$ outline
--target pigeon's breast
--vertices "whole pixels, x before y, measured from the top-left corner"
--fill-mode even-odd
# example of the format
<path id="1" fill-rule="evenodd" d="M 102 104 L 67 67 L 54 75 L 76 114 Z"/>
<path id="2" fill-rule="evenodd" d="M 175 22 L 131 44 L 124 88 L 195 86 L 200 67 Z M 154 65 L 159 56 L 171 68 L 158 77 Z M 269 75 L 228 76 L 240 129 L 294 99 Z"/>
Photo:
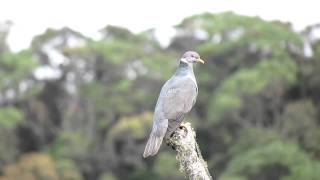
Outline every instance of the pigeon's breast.
<path id="1" fill-rule="evenodd" d="M 161 119 L 165 118 L 166 119 L 170 119 L 170 118 L 174 119 L 182 113 L 189 111 L 192 106 L 198 91 L 197 85 L 195 77 L 193 73 L 187 73 L 181 74 L 174 76 L 167 81 L 162 88 L 156 105 L 154 114 L 156 119 L 160 118 Z"/>

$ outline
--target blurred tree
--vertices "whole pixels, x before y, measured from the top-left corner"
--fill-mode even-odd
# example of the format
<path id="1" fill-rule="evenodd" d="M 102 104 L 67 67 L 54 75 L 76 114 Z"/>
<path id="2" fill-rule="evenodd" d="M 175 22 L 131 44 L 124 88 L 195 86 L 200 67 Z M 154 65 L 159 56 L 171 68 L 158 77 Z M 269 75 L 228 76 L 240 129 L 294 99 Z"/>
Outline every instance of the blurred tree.
<path id="1" fill-rule="evenodd" d="M 195 110 L 199 119 L 208 120 L 198 127 L 201 131 L 199 135 L 207 135 L 202 142 L 200 139 L 200 145 L 206 146 L 205 155 L 211 157 L 212 169 L 217 170 L 217 175 L 227 167 L 227 163 L 231 157 L 223 152 L 233 147 L 234 143 L 241 140 L 238 134 L 245 128 L 262 128 L 271 129 L 285 137 L 281 132 L 284 124 L 287 123 L 291 126 L 301 127 L 302 119 L 307 118 L 311 115 L 307 132 L 313 133 L 302 133 L 304 138 L 309 136 L 308 143 L 318 139 L 318 135 L 309 127 L 318 125 L 309 110 L 298 108 L 292 110 L 298 114 L 292 115 L 298 120 L 294 121 L 291 117 L 284 121 L 284 110 L 290 97 L 295 98 L 291 95 L 303 80 L 301 80 L 300 71 L 301 63 L 305 64 L 304 59 L 304 50 L 302 36 L 292 31 L 290 24 L 286 24 L 279 22 L 267 22 L 257 17 L 249 17 L 236 15 L 231 12 L 217 14 L 206 13 L 185 18 L 177 27 L 178 35 L 172 42 L 170 48 L 184 51 L 186 48 L 197 49 L 206 61 L 206 66 L 197 71 L 201 95 L 197 103 Z M 296 130 L 289 136 L 301 142 L 300 132 Z M 188 47 L 183 47 L 184 41 L 188 41 Z M 202 127 L 209 122 L 212 127 Z M 213 141 L 216 145 L 209 145 Z M 302 118 L 297 115 L 304 114 Z M 306 147 L 305 143 L 301 146 Z M 306 98 L 302 96 L 297 98 Z"/>
<path id="2" fill-rule="evenodd" d="M 167 152 L 166 152 L 159 154 L 159 155 L 154 165 L 154 170 L 156 174 L 158 174 L 159 177 L 163 177 L 159 179 L 177 179 L 175 180 L 181 179 L 185 179 L 184 174 L 178 170 L 179 168 L 178 162 L 176 159 L 175 154 Z"/>
<path id="3" fill-rule="evenodd" d="M 23 122 L 23 113 L 16 108 L 12 107 L 5 107 L 0 109 L 0 169 L 2 169 L 2 166 L 15 160 L 15 159 L 19 152 L 18 144 L 18 140 L 19 140 L 15 134 L 14 131 L 19 124 Z"/>
<path id="4" fill-rule="evenodd" d="M 247 147 L 249 150 L 236 156 L 233 158 L 225 172 L 222 174 L 221 179 L 234 179 L 238 178 L 245 179 L 279 179 L 292 180 L 304 178 L 312 180 L 317 180 L 320 176 L 319 171 L 315 170 L 320 168 L 319 162 L 312 161 L 308 155 L 300 149 L 294 144 L 288 143 L 284 143 L 280 141 L 275 141 L 265 144 L 261 144 L 257 148 Z"/>
<path id="5" fill-rule="evenodd" d="M 58 180 L 59 178 L 57 173 L 55 167 L 54 163 L 52 159 L 46 155 L 42 154 L 33 153 L 31 154 L 27 154 L 23 155 L 17 164 L 9 165 L 4 168 L 4 176 L 0 178 L 4 180 L 9 179 L 15 179 L 36 180 Z"/>
<path id="6" fill-rule="evenodd" d="M 37 86 L 33 87 L 35 82 L 33 81 L 32 70 L 36 67 L 37 63 L 32 57 L 32 52 L 29 50 L 24 50 L 18 53 L 14 53 L 8 52 L 0 53 L 0 97 L 1 97 L 0 101 L 0 105 L 11 105 L 21 100 L 27 96 L 32 96 L 38 91 Z"/>
<path id="7" fill-rule="evenodd" d="M 10 50 L 9 49 L 7 42 L 7 38 L 10 31 L 10 29 L 13 23 L 11 21 L 7 21 L 5 22 L 0 22 L 0 54 L 5 52 Z"/>
<path id="8" fill-rule="evenodd" d="M 71 169 L 69 165 L 66 165 L 66 160 L 63 166 L 60 162 L 58 166 L 55 161 L 49 156 L 45 154 L 37 153 L 30 153 L 22 156 L 19 160 L 17 164 L 8 165 L 4 167 L 4 175 L 0 177 L 1 180 L 21 179 L 30 180 L 56 180 L 60 179 L 67 180 L 81 180 L 79 172 L 74 168 Z"/>

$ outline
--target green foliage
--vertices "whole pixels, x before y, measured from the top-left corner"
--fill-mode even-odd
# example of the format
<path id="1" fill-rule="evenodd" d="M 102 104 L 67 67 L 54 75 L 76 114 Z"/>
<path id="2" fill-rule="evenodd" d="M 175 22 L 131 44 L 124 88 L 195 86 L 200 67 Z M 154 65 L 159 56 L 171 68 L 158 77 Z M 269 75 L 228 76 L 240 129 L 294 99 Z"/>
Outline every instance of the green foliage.
<path id="1" fill-rule="evenodd" d="M 173 72 L 174 72 L 174 68 L 178 63 L 178 62 L 171 53 L 167 54 L 160 52 L 162 53 L 156 53 L 151 56 L 147 56 L 142 58 L 142 61 L 144 65 L 148 68 L 148 74 L 145 75 L 147 75 L 155 78 L 168 79 Z"/>
<path id="2" fill-rule="evenodd" d="M 290 85 L 295 84 L 297 77 L 297 66 L 290 57 L 283 56 L 275 57 L 271 59 L 266 59 L 262 61 L 255 66 L 249 69 L 242 69 L 236 72 L 229 76 L 213 95 L 209 109 L 210 109 L 208 117 L 214 122 L 220 119 L 227 112 L 233 109 L 240 108 L 244 104 L 242 97 L 247 96 L 254 96 L 261 92 L 266 88 L 271 86 L 276 86 L 279 84 L 285 88 Z"/>
<path id="3" fill-rule="evenodd" d="M 231 12 L 224 12 L 226 13 L 214 14 L 206 13 L 192 16 L 183 20 L 181 24 L 177 27 L 192 30 L 200 29 L 204 30 L 208 33 L 208 37 L 211 38 L 215 35 L 221 35 L 222 45 L 216 46 L 217 48 L 224 47 L 223 50 L 227 47 L 232 47 L 227 43 L 232 42 L 236 45 L 247 44 L 252 42 L 259 47 L 265 47 L 263 48 L 274 47 L 278 47 L 284 42 L 289 42 L 297 45 L 302 47 L 302 42 L 301 38 L 295 33 L 291 31 L 290 27 L 276 22 L 267 22 L 258 17 L 254 17 L 240 16 L 235 14 Z"/>
<path id="4" fill-rule="evenodd" d="M 117 180 L 115 176 L 110 172 L 106 173 L 104 173 L 99 180 Z"/>
<path id="5" fill-rule="evenodd" d="M 15 127 L 24 120 L 22 112 L 16 108 L 12 107 L 5 107 L 0 109 L 0 125 L 3 129 L 4 128 L 10 129 Z"/>
<path id="6" fill-rule="evenodd" d="M 99 42 L 94 42 L 90 43 L 90 47 L 91 47 L 94 54 L 98 54 L 102 56 L 104 60 L 105 60 L 110 63 L 116 64 L 120 64 L 127 60 L 133 59 L 138 57 L 140 55 L 138 54 L 139 50 L 138 47 L 134 44 L 129 43 L 120 41 L 101 41 Z"/>
<path id="7" fill-rule="evenodd" d="M 226 170 L 222 175 L 221 179 L 231 179 L 234 177 L 241 177 L 244 179 L 249 179 L 255 177 L 259 177 L 262 179 L 267 179 L 271 177 L 276 178 L 271 175 L 279 176 L 280 179 L 301 179 L 299 178 L 315 179 L 320 176 L 315 169 L 319 167 L 319 163 L 311 160 L 310 156 L 306 152 L 302 150 L 295 144 L 291 142 L 284 142 L 278 134 L 274 131 L 259 129 L 250 129 L 245 131 L 243 130 L 239 137 L 239 139 L 231 149 L 230 152 L 233 157 Z M 280 168 L 275 169 L 268 171 L 268 167 L 279 167 Z M 279 169 L 284 168 L 283 171 Z"/>
<path id="8" fill-rule="evenodd" d="M 97 109 L 96 110 L 98 111 L 102 109 L 100 108 L 104 108 L 104 105 L 108 103 L 107 99 L 105 98 L 100 98 L 106 96 L 105 88 L 102 84 L 94 81 L 89 83 L 81 87 L 81 95 L 87 97 L 92 103 L 96 105 Z"/>
<path id="9" fill-rule="evenodd" d="M 17 164 L 15 164 L 9 165 L 4 168 L 4 176 L 0 177 L 2 179 L 28 179 L 33 180 L 31 179 L 42 180 L 48 179 L 52 180 L 56 180 L 60 179 L 55 168 L 55 165 L 53 160 L 48 156 L 44 154 L 38 153 L 29 153 L 31 154 L 26 154 L 22 156 Z"/>
<path id="10" fill-rule="evenodd" d="M 164 176 L 164 175 L 170 179 L 175 179 L 178 177 L 182 178 L 183 176 L 183 174 L 179 171 L 179 167 L 178 162 L 176 159 L 175 155 L 172 153 L 166 152 L 159 154 L 159 156 L 158 156 L 154 166 L 154 171 L 160 176 Z"/>
<path id="11" fill-rule="evenodd" d="M 315 45 L 314 50 L 314 55 L 316 62 L 317 60 L 319 64 L 320 58 L 320 43 L 319 43 Z"/>
<path id="12" fill-rule="evenodd" d="M 41 47 L 45 44 L 52 40 L 53 40 L 58 37 L 59 38 L 65 38 L 71 35 L 78 37 L 85 38 L 82 34 L 67 27 L 65 27 L 60 30 L 52 29 L 53 28 L 48 28 L 44 33 L 34 37 L 32 40 L 31 44 L 31 48 L 35 51 L 41 51 Z M 58 41 L 61 43 L 65 43 L 65 41 Z M 87 37 L 86 39 L 88 39 Z"/>
<path id="13" fill-rule="evenodd" d="M 236 143 L 231 147 L 229 153 L 233 156 L 241 156 L 242 153 L 245 152 L 249 151 L 251 149 L 258 148 L 265 145 L 281 139 L 280 135 L 275 131 L 273 130 L 267 130 L 256 128 L 248 128 L 250 129 L 242 130 L 239 134 L 239 138 L 238 138 Z"/>
<path id="14" fill-rule="evenodd" d="M 59 159 L 55 160 L 55 166 L 60 177 L 64 180 L 79 180 L 83 179 L 76 165 L 72 160 L 68 159 Z"/>
<path id="15" fill-rule="evenodd" d="M 233 114 L 238 113 L 235 111 L 243 109 L 247 106 L 243 102 L 245 97 L 256 97 L 261 94 L 269 88 L 274 89 L 280 84 L 281 88 L 285 89 L 296 83 L 298 70 L 296 62 L 290 56 L 289 47 L 294 47 L 298 50 L 302 51 L 302 38 L 296 33 L 292 31 L 289 25 L 278 22 L 267 22 L 257 17 L 240 16 L 230 12 L 218 14 L 206 13 L 192 16 L 183 20 L 177 27 L 181 29 L 186 33 L 197 38 L 197 32 L 201 31 L 206 35 L 203 41 L 195 47 L 205 59 L 208 65 L 207 73 L 201 71 L 198 82 L 206 86 L 216 87 L 214 92 L 205 92 L 206 99 L 211 99 L 209 104 L 207 118 L 215 124 L 226 116 L 233 110 Z"/>
<path id="16" fill-rule="evenodd" d="M 238 175 L 242 176 L 251 177 L 257 176 L 264 171 L 264 167 L 278 164 L 288 168 L 288 176 L 286 172 L 281 178 L 287 180 L 304 179 L 304 178 L 312 180 L 318 179 L 320 176 L 319 171 L 316 170 L 320 168 L 319 162 L 313 162 L 307 154 L 303 151 L 295 144 L 290 143 L 286 143 L 279 141 L 274 141 L 255 148 L 251 148 L 247 151 L 236 156 L 229 164 L 227 169 L 223 175 L 221 179 L 226 179 L 230 176 L 232 177 Z"/>
<path id="17" fill-rule="evenodd" d="M 17 142 L 17 138 L 13 130 L 15 129 L 9 129 L 2 125 L 0 127 L 0 169 L 1 169 L 8 163 L 13 162 L 19 153 L 18 150 Z"/>
<path id="18" fill-rule="evenodd" d="M 135 175 L 129 177 L 128 179 L 131 180 L 147 180 L 151 179 L 156 180 L 160 180 L 161 178 L 156 174 L 152 171 L 148 170 L 142 170 L 138 171 L 135 171 L 137 172 L 133 174 Z"/>
<path id="19" fill-rule="evenodd" d="M 320 141 L 320 133 L 317 126 L 318 122 L 317 119 L 316 110 L 313 104 L 310 100 L 301 100 L 294 102 L 290 103 L 287 105 L 282 117 L 283 124 L 281 130 L 282 134 L 293 139 L 297 139 L 302 146 L 311 151 L 320 153 L 320 146 L 318 142 Z"/>
<path id="20" fill-rule="evenodd" d="M 128 61 L 136 60 L 137 59 L 141 59 L 147 52 L 147 54 L 151 52 L 159 49 L 160 47 L 158 43 L 153 40 L 155 39 L 149 38 L 150 34 L 151 33 L 145 32 L 136 35 L 131 33 L 131 32 L 124 28 L 113 26 L 107 26 L 105 29 L 101 30 L 104 35 L 104 39 L 100 41 L 91 41 L 88 46 L 88 47 L 93 54 L 102 56 L 105 61 L 112 64 L 117 65 L 121 65 Z"/>
<path id="21" fill-rule="evenodd" d="M 115 124 L 110 132 L 110 136 L 114 136 L 118 134 L 123 134 L 126 132 L 130 133 L 130 137 L 132 137 L 136 139 L 140 139 L 146 137 L 148 131 L 149 132 L 146 127 L 150 127 L 151 125 L 152 117 L 152 113 L 148 112 L 144 112 L 143 114 L 133 116 L 125 117 L 121 118 L 118 122 L 119 123 Z"/>
<path id="22" fill-rule="evenodd" d="M 10 179 L 43 180 L 48 180 L 46 179 L 55 180 L 61 179 L 66 180 L 80 180 L 82 179 L 78 171 L 72 161 L 67 160 L 63 160 L 55 161 L 49 156 L 45 154 L 41 153 L 30 153 L 22 156 L 16 164 L 8 165 L 4 167 L 4 176 L 0 176 L 0 179 Z"/>
<path id="23" fill-rule="evenodd" d="M 88 83 L 82 86 L 80 94 L 88 101 L 93 108 L 94 112 L 97 114 L 96 119 L 98 127 L 103 128 L 108 127 L 111 122 L 113 117 L 117 112 L 121 114 L 128 114 L 134 111 L 136 109 L 132 103 L 127 103 L 130 98 L 122 98 L 129 95 L 127 94 L 133 94 L 130 91 L 133 81 L 126 79 L 120 79 L 109 85 L 106 86 L 99 82 L 95 81 Z"/>
<path id="24" fill-rule="evenodd" d="M 55 143 L 53 145 L 49 150 L 50 154 L 57 158 L 60 156 L 73 157 L 81 157 L 85 155 L 86 153 L 90 152 L 91 145 L 91 141 L 90 137 L 87 137 L 84 132 L 80 131 L 76 132 L 67 132 L 61 133 L 59 137 L 57 138 Z"/>
<path id="25" fill-rule="evenodd" d="M 37 65 L 36 61 L 32 58 L 32 52 L 29 50 L 25 50 L 15 54 L 8 52 L 1 54 L 0 55 L 0 90 L 5 90 L 10 87 L 11 88 L 17 88 L 20 82 L 26 78 L 26 77 L 30 76 L 33 69 Z"/>

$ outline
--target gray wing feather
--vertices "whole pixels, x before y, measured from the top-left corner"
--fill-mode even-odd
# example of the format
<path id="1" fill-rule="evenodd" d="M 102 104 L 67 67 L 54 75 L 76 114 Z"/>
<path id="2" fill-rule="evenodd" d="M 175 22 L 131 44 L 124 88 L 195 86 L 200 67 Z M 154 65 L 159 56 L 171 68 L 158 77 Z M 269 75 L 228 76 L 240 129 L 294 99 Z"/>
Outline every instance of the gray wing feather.
<path id="1" fill-rule="evenodd" d="M 181 115 L 182 114 L 188 113 L 192 108 L 196 100 L 197 94 L 197 87 L 195 83 L 190 79 L 186 78 L 186 79 L 181 80 L 174 86 L 168 89 L 163 99 L 163 112 L 167 119 L 175 119 L 177 120 Z"/>

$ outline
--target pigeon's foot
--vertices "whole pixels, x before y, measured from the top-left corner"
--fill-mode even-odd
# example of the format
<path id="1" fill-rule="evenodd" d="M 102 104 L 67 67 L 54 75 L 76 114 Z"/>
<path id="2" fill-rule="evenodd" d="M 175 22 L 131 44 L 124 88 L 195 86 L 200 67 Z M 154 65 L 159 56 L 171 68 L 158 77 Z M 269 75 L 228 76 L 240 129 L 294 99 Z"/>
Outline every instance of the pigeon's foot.
<path id="1" fill-rule="evenodd" d="M 176 133 L 174 132 L 173 132 L 170 136 L 171 139 L 174 135 Z"/>
<path id="2" fill-rule="evenodd" d="M 170 140 L 172 139 L 166 139 L 166 145 L 170 147 L 174 150 L 176 150 L 175 145 L 176 144 L 172 144 L 174 143 Z M 174 134 L 174 133 L 173 132 L 173 134 Z"/>
<path id="3" fill-rule="evenodd" d="M 170 144 L 170 139 L 174 136 L 175 132 L 174 132 L 168 137 L 170 138 L 166 137 L 165 138 L 165 139 L 167 146 L 172 146 L 171 142 Z"/>
<path id="4" fill-rule="evenodd" d="M 180 136 L 185 136 L 188 132 L 188 127 L 187 129 L 188 124 L 183 122 L 182 122 L 176 130 L 165 138 L 166 145 L 171 147 L 173 150 L 177 150 L 176 149 L 175 145 L 176 146 L 174 142 L 174 138 L 175 139 Z"/>

